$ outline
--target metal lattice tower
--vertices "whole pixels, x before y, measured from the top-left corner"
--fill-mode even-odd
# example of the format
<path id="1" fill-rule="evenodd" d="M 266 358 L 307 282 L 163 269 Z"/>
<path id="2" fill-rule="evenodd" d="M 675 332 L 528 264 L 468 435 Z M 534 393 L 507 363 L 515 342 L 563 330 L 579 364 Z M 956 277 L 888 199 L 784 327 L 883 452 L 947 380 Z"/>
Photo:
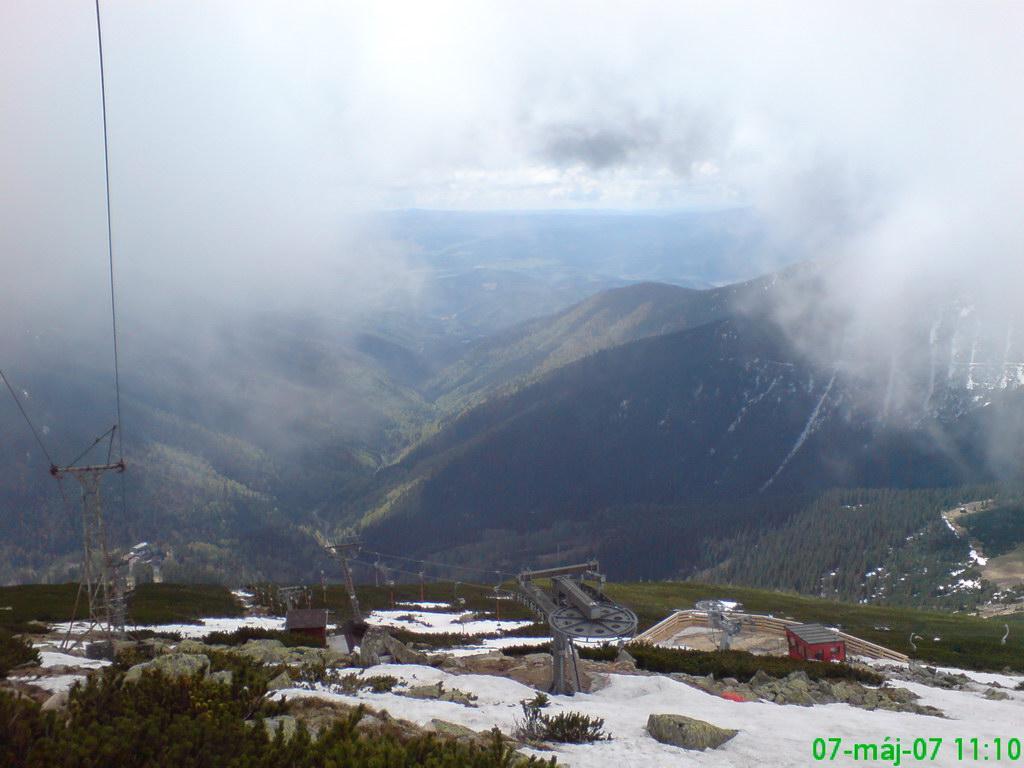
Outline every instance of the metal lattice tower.
<path id="1" fill-rule="evenodd" d="M 731 608 L 719 600 L 710 599 L 698 601 L 695 605 L 696 609 L 706 613 L 711 627 L 719 632 L 718 642 L 719 650 L 730 650 L 732 640 L 742 632 L 742 622 L 729 615 Z"/>
<path id="2" fill-rule="evenodd" d="M 288 610 L 293 610 L 299 607 L 302 598 L 307 595 L 305 586 L 293 586 L 291 587 L 282 587 L 277 590 L 278 597 L 284 602 Z"/>
<path id="3" fill-rule="evenodd" d="M 100 487 L 102 478 L 108 471 L 124 472 L 124 461 L 112 464 L 77 467 L 51 467 L 51 473 L 56 477 L 69 475 L 79 482 L 82 498 L 83 522 L 83 564 L 79 595 L 85 592 L 89 615 L 89 631 L 96 629 L 108 640 L 124 633 L 126 608 L 126 590 L 119 558 L 116 563 L 108 548 Z"/>
<path id="4" fill-rule="evenodd" d="M 359 622 L 363 621 L 363 616 L 356 592 L 348 559 L 359 554 L 363 546 L 363 542 L 355 539 L 347 538 L 338 538 L 329 540 L 323 539 L 322 544 L 326 549 L 341 560 L 348 593 L 351 603 L 354 621 Z"/>

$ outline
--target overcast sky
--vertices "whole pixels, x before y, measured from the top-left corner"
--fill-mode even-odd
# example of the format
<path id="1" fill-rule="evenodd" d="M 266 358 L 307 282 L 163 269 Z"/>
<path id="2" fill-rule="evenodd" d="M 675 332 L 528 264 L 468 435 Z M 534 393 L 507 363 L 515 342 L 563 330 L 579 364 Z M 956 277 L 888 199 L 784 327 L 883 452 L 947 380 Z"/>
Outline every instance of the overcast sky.
<path id="1" fill-rule="evenodd" d="M 368 284 L 390 281 L 402 257 L 382 236 L 346 217 L 353 212 L 406 207 L 470 209 L 649 208 L 746 204 L 769 218 L 780 242 L 824 255 L 856 253 L 895 285 L 922 268 L 953 269 L 970 258 L 979 269 L 1020 271 L 1024 119 L 1021 4 L 1008 2 L 598 2 L 380 2 L 225 0 L 102 0 L 115 241 L 124 271 L 153 270 L 168 285 L 256 272 L 268 283 L 315 283 L 326 263 Z M 0 13 L 0 255 L 8 269 L 6 307 L 52 284 L 75 263 L 104 256 L 102 148 L 94 7 L 89 0 L 3 0 Z M 91 294 L 93 272 L 61 286 Z"/>

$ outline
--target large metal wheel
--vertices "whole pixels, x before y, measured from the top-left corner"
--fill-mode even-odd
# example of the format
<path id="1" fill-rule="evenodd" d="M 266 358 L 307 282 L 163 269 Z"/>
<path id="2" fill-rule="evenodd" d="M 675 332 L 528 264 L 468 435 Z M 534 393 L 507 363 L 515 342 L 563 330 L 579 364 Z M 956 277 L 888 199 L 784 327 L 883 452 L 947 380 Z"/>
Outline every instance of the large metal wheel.
<path id="1" fill-rule="evenodd" d="M 561 606 L 549 616 L 549 624 L 553 630 L 569 637 L 585 639 L 607 639 L 630 636 L 635 632 L 637 625 L 637 616 L 630 610 L 622 606 L 610 604 L 601 606 L 596 617 L 588 618 L 577 606 Z"/>

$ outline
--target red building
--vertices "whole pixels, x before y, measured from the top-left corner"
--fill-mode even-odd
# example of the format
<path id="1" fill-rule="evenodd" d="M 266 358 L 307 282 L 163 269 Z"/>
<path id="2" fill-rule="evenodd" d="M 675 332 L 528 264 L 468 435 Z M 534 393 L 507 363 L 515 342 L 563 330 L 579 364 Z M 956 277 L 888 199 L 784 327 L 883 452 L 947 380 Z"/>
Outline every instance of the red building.
<path id="1" fill-rule="evenodd" d="M 328 613 L 327 609 L 293 609 L 286 612 L 285 631 L 309 636 L 311 640 L 310 645 L 315 645 L 323 648 L 326 644 Z"/>
<path id="2" fill-rule="evenodd" d="M 845 642 L 841 640 L 836 632 L 828 629 L 817 623 L 810 623 L 787 626 L 786 631 L 790 657 L 800 659 L 826 661 L 836 660 L 841 661 L 846 659 Z"/>

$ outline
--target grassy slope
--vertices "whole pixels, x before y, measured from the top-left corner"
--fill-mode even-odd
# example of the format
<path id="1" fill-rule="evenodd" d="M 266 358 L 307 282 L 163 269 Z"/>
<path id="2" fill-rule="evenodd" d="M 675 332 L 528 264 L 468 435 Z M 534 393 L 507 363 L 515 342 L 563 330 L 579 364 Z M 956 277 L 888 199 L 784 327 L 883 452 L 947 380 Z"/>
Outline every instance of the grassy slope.
<path id="1" fill-rule="evenodd" d="M 644 629 L 666 617 L 672 610 L 690 607 L 698 600 L 712 598 L 739 601 L 745 611 L 840 627 L 844 631 L 928 662 L 968 668 L 998 670 L 1007 666 L 1024 671 L 1024 614 L 1014 618 L 1006 645 L 1000 643 L 1007 620 L 1002 618 L 986 619 L 964 615 L 845 603 L 761 590 L 683 582 L 609 584 L 607 591 L 610 597 L 632 608 L 640 616 L 640 628 Z M 908 640 L 912 632 L 925 639 L 916 641 L 918 649 L 915 653 Z"/>
<path id="2" fill-rule="evenodd" d="M 243 616 L 243 608 L 226 587 L 215 585 L 165 584 L 141 584 L 136 590 L 129 604 L 130 615 L 138 624 L 167 623 L 188 623 L 206 616 Z M 28 585 L 0 587 L 0 609 L 10 606 L 11 610 L 0 610 L 0 627 L 11 626 L 28 621 L 56 622 L 71 620 L 79 585 L 72 583 L 55 585 Z M 83 602 L 77 612 L 78 618 L 83 618 L 87 610 Z"/>
<path id="3" fill-rule="evenodd" d="M 697 600 L 711 598 L 739 601 L 746 611 L 841 627 L 844 631 L 933 663 L 976 669 L 999 670 L 1006 667 L 1024 671 L 1024 614 L 988 619 L 962 615 L 843 603 L 761 590 L 686 582 L 608 584 L 608 596 L 636 611 L 643 631 L 677 609 L 692 607 Z M 130 610 L 138 623 L 172 623 L 193 620 L 206 616 L 241 616 L 242 608 L 226 588 L 212 585 L 144 584 L 137 589 Z M 12 611 L 0 610 L 0 628 L 29 620 L 56 621 L 69 619 L 77 590 L 76 584 L 0 587 L 0 607 L 11 606 Z M 493 613 L 496 603 L 493 589 L 464 584 L 432 583 L 423 586 L 423 600 L 450 603 L 455 596 L 465 599 L 464 610 Z M 379 587 L 360 585 L 358 591 L 363 610 L 390 609 L 393 602 L 420 600 L 420 584 L 399 584 Z M 329 585 L 326 604 L 342 619 L 350 615 L 347 596 L 342 585 Z M 502 619 L 532 619 L 525 607 L 502 599 L 500 606 Z M 311 588 L 312 606 L 325 605 L 320 587 Z M 912 631 L 922 638 L 915 653 L 908 642 Z M 1005 624 L 1010 625 L 1010 635 L 1005 645 L 1000 644 Z"/>
<path id="4" fill-rule="evenodd" d="M 850 633 L 932 663 L 967 668 L 998 671 L 1007 666 L 1024 672 L 1024 613 L 1015 617 L 986 619 L 956 614 L 844 603 L 756 589 L 710 585 L 690 582 L 649 582 L 641 583 L 608 584 L 606 590 L 611 598 L 629 607 L 638 614 L 640 632 L 668 616 L 673 610 L 692 607 L 697 600 L 712 598 L 739 601 L 746 611 L 840 627 Z M 424 600 L 448 603 L 456 594 L 465 600 L 464 610 L 492 612 L 496 609 L 493 591 L 465 584 L 436 583 L 424 585 Z M 391 593 L 396 602 L 419 600 L 419 584 L 399 584 L 392 587 L 358 586 L 359 598 L 365 611 L 391 608 Z M 341 587 L 333 585 L 328 588 L 327 605 L 347 617 L 348 599 Z M 500 606 L 501 618 L 528 619 L 533 617 L 523 606 L 503 600 Z M 1004 633 L 1004 622 L 1010 625 L 1011 633 L 1005 646 L 999 642 Z M 915 639 L 918 651 L 911 649 L 909 638 L 912 632 L 925 640 Z M 317 587 L 314 591 L 313 605 L 322 605 L 321 592 Z"/>

